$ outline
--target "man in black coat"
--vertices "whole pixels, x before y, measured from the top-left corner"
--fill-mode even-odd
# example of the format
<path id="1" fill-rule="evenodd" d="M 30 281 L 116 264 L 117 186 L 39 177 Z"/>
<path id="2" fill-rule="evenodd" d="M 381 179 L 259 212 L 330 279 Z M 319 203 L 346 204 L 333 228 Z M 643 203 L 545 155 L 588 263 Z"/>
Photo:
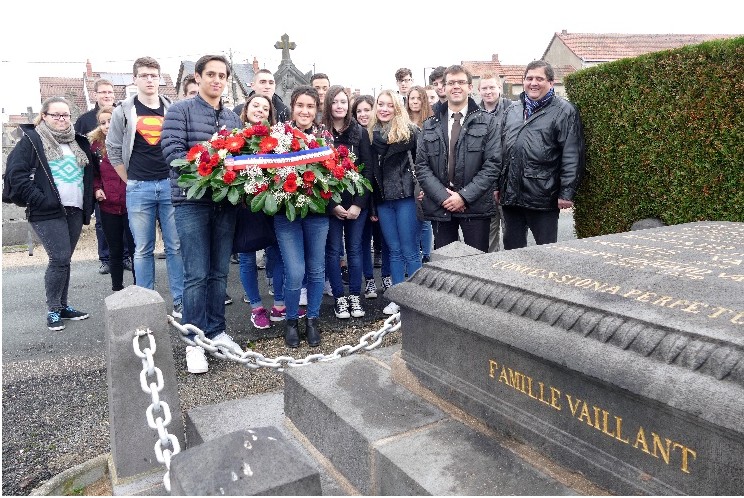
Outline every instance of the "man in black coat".
<path id="1" fill-rule="evenodd" d="M 585 157 L 583 129 L 578 111 L 571 103 L 554 93 L 554 72 L 549 63 L 539 60 L 527 65 L 523 84 L 524 88 L 519 101 L 513 104 L 505 111 L 502 129 L 503 165 L 499 179 L 499 193 L 505 224 L 503 241 L 505 250 L 527 246 L 527 229 L 531 230 L 537 244 L 553 243 L 557 241 L 559 210 L 573 207 L 573 201 L 585 167 Z"/>
<path id="2" fill-rule="evenodd" d="M 435 248 L 439 248 L 457 240 L 461 229 L 465 243 L 484 252 L 488 249 L 490 220 L 497 212 L 493 193 L 501 162 L 501 148 L 497 122 L 493 116 L 482 109 L 468 96 L 472 90 L 472 76 L 468 70 L 458 64 L 445 69 L 444 76 L 448 104 L 440 106 L 440 112 L 424 122 L 416 154 L 416 177 L 424 193 L 422 204 L 424 218 L 433 222 Z"/>
<path id="3" fill-rule="evenodd" d="M 288 107 L 284 104 L 281 98 L 275 94 L 276 87 L 276 83 L 272 72 L 267 69 L 260 69 L 254 76 L 251 85 L 252 91 L 249 95 L 257 93 L 271 100 L 275 110 L 275 114 L 278 122 L 285 122 L 290 120 L 290 115 Z M 233 111 L 240 117 L 244 106 L 243 102 L 234 107 Z"/>

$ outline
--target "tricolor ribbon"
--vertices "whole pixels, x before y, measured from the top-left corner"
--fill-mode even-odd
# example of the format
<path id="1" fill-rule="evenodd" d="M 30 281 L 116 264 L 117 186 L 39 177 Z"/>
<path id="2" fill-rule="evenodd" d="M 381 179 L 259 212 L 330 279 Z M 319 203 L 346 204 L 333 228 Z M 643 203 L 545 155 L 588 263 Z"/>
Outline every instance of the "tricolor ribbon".
<path id="1" fill-rule="evenodd" d="M 297 166 L 310 163 L 321 162 L 334 157 L 335 153 L 329 146 L 319 147 L 319 148 L 279 154 L 266 154 L 231 156 L 226 156 L 224 162 L 226 170 L 243 170 L 250 166 L 257 166 L 263 168 L 276 168 L 292 166 Z"/>

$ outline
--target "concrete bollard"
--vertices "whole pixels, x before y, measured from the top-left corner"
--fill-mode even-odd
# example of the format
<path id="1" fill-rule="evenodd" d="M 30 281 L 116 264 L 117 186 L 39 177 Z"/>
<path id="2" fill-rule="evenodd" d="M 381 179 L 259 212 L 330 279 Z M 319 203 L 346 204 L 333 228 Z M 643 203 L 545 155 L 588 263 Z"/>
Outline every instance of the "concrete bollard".
<path id="1" fill-rule="evenodd" d="M 158 438 L 158 432 L 148 426 L 146 411 L 153 401 L 151 395 L 143 391 L 140 382 L 140 374 L 143 368 L 142 359 L 134 353 L 133 340 L 136 329 L 150 329 L 155 339 L 156 349 L 154 356 L 154 365 L 162 371 L 163 387 L 159 394 L 159 399 L 169 404 L 172 420 L 166 427 L 169 434 L 177 438 L 183 449 L 184 445 L 183 417 L 180 405 L 175 367 L 164 301 L 157 291 L 131 285 L 105 298 L 105 315 L 107 334 L 107 363 L 108 393 L 112 466 L 111 471 L 113 486 L 129 484 L 129 491 L 136 494 L 136 490 L 131 490 L 131 483 L 139 480 L 149 482 L 148 487 L 152 486 L 154 473 L 165 474 L 165 465 L 158 462 L 154 448 Z M 139 344 L 142 351 L 149 346 L 149 340 L 141 337 Z M 149 375 L 145 380 L 148 385 L 157 379 Z M 162 413 L 155 412 L 153 418 L 157 419 Z"/>

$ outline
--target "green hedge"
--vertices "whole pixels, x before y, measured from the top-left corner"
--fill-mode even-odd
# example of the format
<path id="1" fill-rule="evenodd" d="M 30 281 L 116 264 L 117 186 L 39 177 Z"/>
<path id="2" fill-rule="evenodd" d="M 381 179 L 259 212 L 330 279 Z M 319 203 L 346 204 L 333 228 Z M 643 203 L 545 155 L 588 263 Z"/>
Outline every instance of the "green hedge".
<path id="1" fill-rule="evenodd" d="M 744 221 L 744 37 L 705 43 L 613 62 L 579 71 L 567 77 L 565 83 L 569 98 L 579 109 L 585 129 L 587 160 L 586 174 L 578 192 L 574 213 L 576 233 L 579 238 L 628 231 L 635 221 L 646 218 L 659 218 L 667 225 L 706 220 Z"/>

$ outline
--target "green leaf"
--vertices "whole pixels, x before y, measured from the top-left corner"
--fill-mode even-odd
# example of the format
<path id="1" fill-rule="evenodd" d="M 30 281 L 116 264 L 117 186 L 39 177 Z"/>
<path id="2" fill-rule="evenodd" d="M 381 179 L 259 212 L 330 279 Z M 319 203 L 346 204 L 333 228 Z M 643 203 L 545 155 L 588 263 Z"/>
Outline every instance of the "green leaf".
<path id="1" fill-rule="evenodd" d="M 293 221 L 296 217 L 296 211 L 295 207 L 291 203 L 287 203 L 286 206 L 286 216 L 289 221 Z"/>
<path id="2" fill-rule="evenodd" d="M 268 194 L 268 191 L 266 191 L 267 194 L 264 203 L 263 209 L 266 214 L 273 215 L 278 211 L 279 207 L 277 204 L 276 199 L 273 195 Z"/>
<path id="3" fill-rule="evenodd" d="M 264 191 L 253 197 L 251 201 L 251 211 L 256 212 L 263 210 L 268 191 Z"/>
<path id="4" fill-rule="evenodd" d="M 215 202 L 220 202 L 226 197 L 228 192 L 228 187 L 226 186 L 222 186 L 224 187 L 217 188 L 213 188 L 212 195 L 212 200 Z"/>
<path id="5" fill-rule="evenodd" d="M 322 198 L 316 198 L 318 197 L 311 199 L 310 203 L 310 207 L 311 205 L 313 211 L 317 213 L 321 213 L 325 212 L 326 205 L 327 205 L 323 200 Z"/>
<path id="6" fill-rule="evenodd" d="M 207 186 L 206 184 L 200 184 L 198 183 L 193 185 L 188 189 L 187 194 L 187 198 L 190 199 L 194 198 L 197 199 L 201 199 L 205 192 L 206 192 Z"/>
<path id="7" fill-rule="evenodd" d="M 239 189 L 235 188 L 230 188 L 228 194 L 228 200 L 231 204 L 236 205 L 237 205 L 240 200 L 241 195 L 241 191 Z"/>

